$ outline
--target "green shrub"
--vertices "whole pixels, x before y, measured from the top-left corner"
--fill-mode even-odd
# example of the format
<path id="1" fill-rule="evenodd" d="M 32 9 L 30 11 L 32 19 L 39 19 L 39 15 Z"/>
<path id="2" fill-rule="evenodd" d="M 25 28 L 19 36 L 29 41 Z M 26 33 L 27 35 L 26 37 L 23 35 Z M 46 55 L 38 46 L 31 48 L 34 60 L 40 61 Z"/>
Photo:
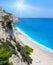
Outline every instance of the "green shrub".
<path id="1" fill-rule="evenodd" d="M 15 48 L 10 41 L 6 40 L 5 44 L 6 44 L 11 47 L 13 48 L 11 49 L 15 49 Z"/>
<path id="2" fill-rule="evenodd" d="M 22 47 L 18 42 L 16 45 L 18 51 L 20 52 L 22 48 Z"/>
<path id="3" fill-rule="evenodd" d="M 13 54 L 17 55 L 17 53 L 14 49 L 10 51 L 12 51 L 12 55 Z"/>
<path id="4" fill-rule="evenodd" d="M 9 65 L 13 65 L 12 61 L 10 64 L 9 62 Z"/>
<path id="5" fill-rule="evenodd" d="M 3 46 L 0 50 L 0 65 L 8 65 L 9 59 L 8 61 L 9 57 L 13 56 L 12 55 L 11 50 L 10 52 L 7 48 L 3 48 Z"/>
<path id="6" fill-rule="evenodd" d="M 29 52 L 33 52 L 33 49 L 26 45 L 25 44 L 24 49 L 27 50 Z"/>
<path id="7" fill-rule="evenodd" d="M 0 49 L 4 46 L 0 45 Z"/>
<path id="8" fill-rule="evenodd" d="M 7 20 L 9 20 L 9 16 L 7 15 L 5 15 L 2 17 L 6 23 Z"/>
<path id="9" fill-rule="evenodd" d="M 33 49 L 28 46 L 27 45 L 23 47 L 24 46 L 21 46 L 18 42 L 16 45 L 17 49 L 20 53 L 22 56 L 22 58 L 25 63 L 26 60 L 28 64 L 31 64 L 32 62 L 32 60 L 30 56 L 30 53 L 33 52 Z"/>
<path id="10" fill-rule="evenodd" d="M 9 50 L 5 48 L 1 48 L 0 51 L 0 58 L 7 58 L 11 57 L 12 54 L 10 50 L 9 52 Z"/>

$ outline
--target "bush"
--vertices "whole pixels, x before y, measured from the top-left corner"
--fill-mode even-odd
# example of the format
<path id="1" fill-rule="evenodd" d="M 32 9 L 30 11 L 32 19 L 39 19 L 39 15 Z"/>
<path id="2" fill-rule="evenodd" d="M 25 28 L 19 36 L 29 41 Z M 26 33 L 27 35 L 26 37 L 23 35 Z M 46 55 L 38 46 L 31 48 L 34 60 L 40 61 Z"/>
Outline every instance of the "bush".
<path id="1" fill-rule="evenodd" d="M 31 64 L 32 62 L 32 60 L 30 56 L 30 53 L 33 52 L 33 49 L 28 46 L 27 45 L 23 47 L 24 46 L 21 46 L 18 42 L 16 45 L 17 49 L 20 53 L 22 56 L 22 58 L 25 63 L 26 60 L 28 64 Z"/>
<path id="2" fill-rule="evenodd" d="M 32 64 L 32 60 L 31 57 L 27 56 L 26 59 L 26 60 L 28 64 L 28 65 L 31 64 Z"/>
<path id="3" fill-rule="evenodd" d="M 26 45 L 27 46 L 23 46 L 25 47 L 23 48 L 29 52 L 33 52 L 33 49 Z"/>
<path id="4" fill-rule="evenodd" d="M 9 20 L 9 16 L 7 15 L 5 15 L 2 17 L 6 23 L 7 20 Z"/>
<path id="5" fill-rule="evenodd" d="M 0 65 L 8 65 L 8 61 L 9 62 L 8 60 L 10 56 L 11 57 L 12 54 L 11 51 L 10 51 L 7 49 L 2 47 L 0 50 Z"/>
<path id="6" fill-rule="evenodd" d="M 7 58 L 11 57 L 12 54 L 10 50 L 9 52 L 9 50 L 5 48 L 1 48 L 0 51 L 0 58 Z"/>
<path id="7" fill-rule="evenodd" d="M 9 65 L 13 65 L 12 61 L 10 64 L 9 62 Z"/>
<path id="8" fill-rule="evenodd" d="M 4 46 L 0 45 L 0 49 Z"/>
<path id="9" fill-rule="evenodd" d="M 12 50 L 12 54 L 18 55 L 16 54 L 18 53 L 14 50 Z"/>
<path id="10" fill-rule="evenodd" d="M 13 48 L 11 49 L 15 49 L 15 48 L 10 41 L 6 40 L 5 44 L 6 44 L 11 47 Z"/>
<path id="11" fill-rule="evenodd" d="M 22 50 L 22 46 L 18 43 L 16 45 L 18 51 L 20 52 Z"/>

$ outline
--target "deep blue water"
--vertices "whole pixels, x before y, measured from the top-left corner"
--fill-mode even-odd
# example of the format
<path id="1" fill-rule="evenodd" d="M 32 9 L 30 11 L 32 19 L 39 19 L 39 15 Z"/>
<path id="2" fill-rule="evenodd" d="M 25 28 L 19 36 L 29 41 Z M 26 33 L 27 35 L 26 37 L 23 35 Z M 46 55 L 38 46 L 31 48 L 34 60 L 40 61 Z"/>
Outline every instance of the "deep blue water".
<path id="1" fill-rule="evenodd" d="M 21 18 L 18 20 L 21 20 L 17 23 L 14 23 L 15 26 L 18 27 L 24 32 L 28 35 L 34 40 L 40 42 L 40 44 L 41 44 L 53 50 L 53 19 L 51 18 Z"/>

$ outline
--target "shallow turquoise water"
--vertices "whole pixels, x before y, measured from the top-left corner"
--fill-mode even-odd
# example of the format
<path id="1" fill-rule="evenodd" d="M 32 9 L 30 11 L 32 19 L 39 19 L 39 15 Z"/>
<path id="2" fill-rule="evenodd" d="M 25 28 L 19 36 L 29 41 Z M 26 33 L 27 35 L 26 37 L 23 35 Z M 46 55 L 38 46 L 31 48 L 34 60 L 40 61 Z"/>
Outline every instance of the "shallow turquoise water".
<path id="1" fill-rule="evenodd" d="M 13 24 L 17 27 L 18 27 L 24 32 L 32 38 L 32 39 L 37 41 L 41 43 L 39 44 L 41 44 L 47 47 L 48 48 L 49 48 L 53 50 L 53 19 L 51 18 L 20 18 L 20 22 L 16 23 Z"/>

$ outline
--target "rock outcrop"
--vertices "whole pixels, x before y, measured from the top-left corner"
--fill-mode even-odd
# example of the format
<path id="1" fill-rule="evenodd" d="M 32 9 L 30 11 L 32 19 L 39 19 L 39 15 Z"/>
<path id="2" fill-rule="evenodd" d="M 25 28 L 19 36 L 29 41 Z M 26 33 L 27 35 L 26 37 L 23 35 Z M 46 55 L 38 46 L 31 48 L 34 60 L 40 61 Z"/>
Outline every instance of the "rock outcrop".
<path id="1" fill-rule="evenodd" d="M 14 15 L 5 11 L 6 10 L 2 10 L 4 9 L 0 6 L 0 21 L 3 21 L 2 16 L 9 15 L 10 20 L 13 20 L 13 22 L 17 22 L 18 20 L 18 18 Z"/>

